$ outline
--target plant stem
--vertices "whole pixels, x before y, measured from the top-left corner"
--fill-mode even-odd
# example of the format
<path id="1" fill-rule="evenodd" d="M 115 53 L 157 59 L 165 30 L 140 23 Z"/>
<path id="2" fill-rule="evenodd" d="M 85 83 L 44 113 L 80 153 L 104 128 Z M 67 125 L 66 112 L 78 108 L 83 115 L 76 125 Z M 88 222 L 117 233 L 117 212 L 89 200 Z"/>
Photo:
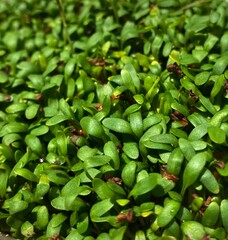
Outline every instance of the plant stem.
<path id="1" fill-rule="evenodd" d="M 110 1 L 112 6 L 113 14 L 114 12 L 114 17 L 117 23 L 119 23 L 119 21 L 117 9 L 117 1 L 111 0 Z"/>
<path id="2" fill-rule="evenodd" d="M 62 4 L 62 0 L 57 0 L 57 2 L 59 10 L 62 23 L 63 31 L 63 35 L 65 43 L 67 43 L 68 42 L 71 46 L 71 40 L 68 33 L 66 20 L 65 15 L 64 9 Z"/>
<path id="3" fill-rule="evenodd" d="M 184 10 L 194 7 L 203 3 L 209 2 L 212 0 L 198 0 L 198 1 L 188 4 L 180 9 L 180 10 Z"/>

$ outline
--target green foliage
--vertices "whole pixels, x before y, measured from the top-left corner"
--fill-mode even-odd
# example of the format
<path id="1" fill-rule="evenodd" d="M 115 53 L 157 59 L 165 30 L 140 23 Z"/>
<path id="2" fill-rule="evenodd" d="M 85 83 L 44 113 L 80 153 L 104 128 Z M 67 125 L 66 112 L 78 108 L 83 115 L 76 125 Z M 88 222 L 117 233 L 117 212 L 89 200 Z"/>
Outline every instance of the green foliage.
<path id="1" fill-rule="evenodd" d="M 223 0 L 135 0 L 131 1 L 95 0 L 59 0 L 55 1 L 15 0 L 2 0 L 0 4 L 0 200 L 0 231 L 19 239 L 113 240 L 194 239 L 228 239 L 228 190 L 227 186 L 228 166 L 228 81 L 228 3 Z"/>

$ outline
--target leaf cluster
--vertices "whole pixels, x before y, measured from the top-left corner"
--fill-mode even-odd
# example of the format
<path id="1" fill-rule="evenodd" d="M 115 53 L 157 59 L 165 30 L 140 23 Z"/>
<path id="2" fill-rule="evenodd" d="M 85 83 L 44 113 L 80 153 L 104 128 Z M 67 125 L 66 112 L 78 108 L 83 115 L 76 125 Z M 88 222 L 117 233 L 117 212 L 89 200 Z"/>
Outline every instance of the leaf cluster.
<path id="1" fill-rule="evenodd" d="M 62 239 L 110 240 L 197 239 L 226 239 L 228 235 L 228 197 L 227 193 L 228 161 L 228 81 L 228 3 L 222 0 L 198 0 L 191 3 L 186 0 L 106 0 L 72 0 L 58 1 L 13 0 L 0 2 L 0 210 L 0 230 L 16 238 L 45 240 Z"/>

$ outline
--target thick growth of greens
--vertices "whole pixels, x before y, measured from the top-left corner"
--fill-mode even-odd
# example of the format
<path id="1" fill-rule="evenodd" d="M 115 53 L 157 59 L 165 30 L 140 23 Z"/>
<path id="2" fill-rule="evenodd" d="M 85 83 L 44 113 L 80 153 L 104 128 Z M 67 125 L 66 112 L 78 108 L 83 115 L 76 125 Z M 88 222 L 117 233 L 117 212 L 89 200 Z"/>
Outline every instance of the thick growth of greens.
<path id="1" fill-rule="evenodd" d="M 227 239 L 228 233 L 228 121 L 228 104 L 228 3 L 223 0 L 83 0 L 48 1 L 44 0 L 0 0 L 0 7 L 0 213 L 0 230 L 20 239 L 117 240 L 190 239 L 194 240 L 213 239 Z"/>

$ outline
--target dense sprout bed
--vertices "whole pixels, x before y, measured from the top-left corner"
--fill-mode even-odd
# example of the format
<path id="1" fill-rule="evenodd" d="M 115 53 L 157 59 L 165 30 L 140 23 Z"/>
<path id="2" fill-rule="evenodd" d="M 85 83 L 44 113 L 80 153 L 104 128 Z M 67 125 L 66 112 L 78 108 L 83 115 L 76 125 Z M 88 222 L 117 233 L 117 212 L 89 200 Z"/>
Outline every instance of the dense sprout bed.
<path id="1" fill-rule="evenodd" d="M 196 1 L 180 0 L 68 0 L 61 1 L 31 0 L 0 0 L 0 7 L 0 213 L 0 230 L 20 239 L 112 240 L 181 239 L 191 240 L 227 239 L 228 227 L 228 121 L 228 69 L 228 3 L 223 0 L 200 0 Z"/>

